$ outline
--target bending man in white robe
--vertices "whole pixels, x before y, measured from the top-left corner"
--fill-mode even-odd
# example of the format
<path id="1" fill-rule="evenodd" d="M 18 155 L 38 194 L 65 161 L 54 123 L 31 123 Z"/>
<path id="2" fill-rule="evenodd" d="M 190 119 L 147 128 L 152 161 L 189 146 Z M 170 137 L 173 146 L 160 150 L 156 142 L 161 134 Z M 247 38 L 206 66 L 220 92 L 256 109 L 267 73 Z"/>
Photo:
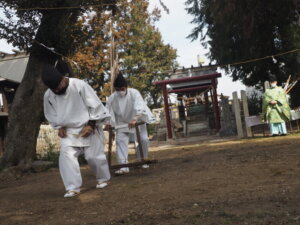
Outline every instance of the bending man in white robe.
<path id="1" fill-rule="evenodd" d="M 114 87 L 116 91 L 108 98 L 106 107 L 108 108 L 111 115 L 111 123 L 107 126 L 114 126 L 116 130 L 116 146 L 117 160 L 119 164 L 123 164 L 128 163 L 128 146 L 130 135 L 135 135 L 135 130 L 134 128 L 136 123 L 139 122 L 151 123 L 155 121 L 155 118 L 146 104 L 138 90 L 131 88 L 127 88 L 127 82 L 120 72 L 114 83 Z M 148 158 L 148 152 L 149 142 L 146 124 L 139 125 L 139 130 L 143 153 L 144 158 Z M 118 170 L 114 173 L 121 174 L 128 173 L 130 168 L 125 167 Z M 140 153 L 137 146 L 136 152 L 139 159 L 140 157 Z M 148 168 L 148 165 L 143 165 L 143 168 Z"/>
<path id="2" fill-rule="evenodd" d="M 58 134 L 61 139 L 61 143 L 59 161 L 59 169 L 66 191 L 65 197 L 72 197 L 80 193 L 80 188 L 82 184 L 82 179 L 78 159 L 79 153 L 84 153 L 86 159 L 96 177 L 97 183 L 96 188 L 102 188 L 106 186 L 110 176 L 108 165 L 104 151 L 103 133 L 101 125 L 105 120 L 109 120 L 110 116 L 109 112 L 103 105 L 91 87 L 83 81 L 75 78 L 68 78 L 59 73 L 52 65 L 45 65 L 42 75 L 43 82 L 49 87 L 44 96 L 44 113 L 46 118 L 54 129 L 58 129 Z"/>

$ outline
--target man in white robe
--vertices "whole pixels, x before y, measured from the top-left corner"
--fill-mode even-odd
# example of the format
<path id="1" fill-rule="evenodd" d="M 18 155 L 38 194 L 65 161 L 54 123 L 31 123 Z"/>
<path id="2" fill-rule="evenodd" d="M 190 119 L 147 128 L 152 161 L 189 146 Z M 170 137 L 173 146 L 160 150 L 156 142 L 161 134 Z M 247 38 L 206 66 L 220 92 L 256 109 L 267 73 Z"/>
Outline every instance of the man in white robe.
<path id="1" fill-rule="evenodd" d="M 92 88 L 83 81 L 75 78 L 68 78 L 59 73 L 52 65 L 45 65 L 42 75 L 42 80 L 49 89 L 45 92 L 44 99 L 44 113 L 46 118 L 54 129 L 58 129 L 58 134 L 61 141 L 59 161 L 59 169 L 66 191 L 65 197 L 72 197 L 80 193 L 80 188 L 82 184 L 82 179 L 78 159 L 79 153 L 84 153 L 85 158 L 96 177 L 97 183 L 96 188 L 102 188 L 107 186 L 107 182 L 110 178 L 110 174 L 107 161 L 104 152 L 104 146 L 102 126 L 103 122 L 110 119 L 110 115 L 108 111 L 103 105 Z"/>
<path id="2" fill-rule="evenodd" d="M 115 127 L 116 131 L 116 148 L 117 160 L 119 164 L 124 164 L 128 163 L 128 145 L 130 136 L 134 135 L 136 140 L 137 140 L 135 132 L 135 124 L 139 122 L 145 122 L 145 124 L 139 125 L 139 130 L 141 142 L 143 153 L 144 158 L 148 157 L 149 140 L 147 130 L 146 123 L 152 123 L 155 121 L 155 118 L 146 104 L 138 90 L 132 88 L 128 88 L 127 82 L 120 72 L 114 83 L 115 92 L 108 98 L 106 105 L 111 115 L 111 121 L 109 125 Z M 119 174 L 124 174 L 129 172 L 129 167 L 125 167 L 118 170 L 114 173 Z M 138 145 L 136 148 L 137 158 L 141 158 Z M 146 164 L 141 167 L 145 168 L 150 167 Z"/>

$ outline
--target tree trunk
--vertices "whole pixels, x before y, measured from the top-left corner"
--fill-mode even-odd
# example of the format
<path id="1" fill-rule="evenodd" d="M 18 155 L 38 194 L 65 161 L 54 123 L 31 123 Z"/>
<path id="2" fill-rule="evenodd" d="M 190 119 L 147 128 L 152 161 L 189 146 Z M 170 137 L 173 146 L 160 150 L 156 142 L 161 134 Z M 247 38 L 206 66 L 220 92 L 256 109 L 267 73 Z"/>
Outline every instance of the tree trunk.
<path id="1" fill-rule="evenodd" d="M 5 151 L 1 163 L 1 168 L 13 166 L 19 166 L 25 169 L 30 165 L 35 156 L 36 143 L 39 130 L 39 127 L 43 117 L 43 107 L 42 109 L 43 94 L 45 87 L 41 83 L 41 76 L 40 76 L 43 65 L 39 59 L 31 54 L 27 67 L 22 83 L 19 86 L 14 99 L 9 116 L 8 131 L 5 142 Z"/>
<path id="2" fill-rule="evenodd" d="M 31 49 L 30 57 L 23 80 L 18 88 L 11 107 L 8 124 L 7 135 L 5 139 L 5 151 L 0 162 L 0 170 L 5 168 L 14 166 L 18 167 L 21 171 L 30 168 L 32 162 L 35 157 L 37 137 L 39 132 L 39 128 L 43 117 L 43 98 L 45 87 L 42 83 L 41 78 L 41 74 L 44 64 L 47 63 L 54 65 L 54 62 L 61 57 L 42 47 L 35 43 Z M 44 11 L 38 31 L 35 38 L 39 42 L 54 48 L 60 53 L 66 56 L 75 49 L 74 43 L 72 27 L 77 21 L 81 9 L 71 9 L 58 11 L 54 10 Z M 83 2 L 82 0 L 64 0 L 61 6 L 76 6 Z"/>
<path id="3" fill-rule="evenodd" d="M 5 151 L 0 162 L 0 170 L 9 167 L 15 166 L 21 170 L 26 170 L 31 167 L 31 164 L 35 157 L 37 138 L 39 132 L 39 128 L 43 117 L 43 98 L 45 87 L 42 83 L 41 76 L 42 69 L 45 63 L 53 64 L 60 56 L 57 55 L 34 43 L 33 47 L 32 47 L 29 60 L 23 80 L 18 88 L 11 107 L 8 124 L 7 135 L 5 139 Z M 55 46 L 58 51 L 65 48 L 64 44 L 68 41 L 66 38 L 66 29 L 71 12 L 60 11 L 62 12 L 49 11 L 47 14 L 43 15 L 42 21 L 36 36 L 37 41 L 46 45 Z"/>
<path id="4" fill-rule="evenodd" d="M 159 98 L 157 94 L 155 93 L 150 92 L 150 95 L 153 101 L 153 108 L 159 108 L 161 105 L 159 101 L 158 102 L 158 98 Z"/>

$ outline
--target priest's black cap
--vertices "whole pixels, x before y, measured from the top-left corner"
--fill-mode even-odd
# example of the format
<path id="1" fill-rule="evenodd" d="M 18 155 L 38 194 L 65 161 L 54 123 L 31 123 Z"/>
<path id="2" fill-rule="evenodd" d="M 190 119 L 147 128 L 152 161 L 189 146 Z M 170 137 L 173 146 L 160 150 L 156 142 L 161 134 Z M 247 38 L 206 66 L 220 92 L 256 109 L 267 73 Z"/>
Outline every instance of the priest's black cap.
<path id="1" fill-rule="evenodd" d="M 128 85 L 126 80 L 123 76 L 121 72 L 119 72 L 116 79 L 115 79 L 114 83 L 114 87 L 118 88 L 127 87 L 127 85 Z"/>
<path id="2" fill-rule="evenodd" d="M 272 82 L 277 81 L 277 77 L 275 75 L 271 74 L 269 76 L 269 81 Z"/>
<path id="3" fill-rule="evenodd" d="M 60 83 L 63 78 L 63 74 L 62 74 L 55 69 L 53 65 L 47 64 L 45 64 L 42 73 L 42 80 L 46 86 L 50 88 L 50 89 L 54 89 L 58 87 Z"/>

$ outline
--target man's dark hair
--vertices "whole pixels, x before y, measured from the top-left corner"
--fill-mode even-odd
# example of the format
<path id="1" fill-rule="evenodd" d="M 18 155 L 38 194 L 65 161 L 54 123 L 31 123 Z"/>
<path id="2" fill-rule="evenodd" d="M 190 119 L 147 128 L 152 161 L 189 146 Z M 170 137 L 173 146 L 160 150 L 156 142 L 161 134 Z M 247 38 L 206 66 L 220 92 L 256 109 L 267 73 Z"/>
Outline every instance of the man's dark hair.
<path id="1" fill-rule="evenodd" d="M 120 72 L 119 72 L 115 80 L 113 85 L 114 85 L 115 88 L 120 88 L 129 86 L 128 85 L 126 79 L 124 78 L 122 73 Z"/>
<path id="2" fill-rule="evenodd" d="M 42 73 L 42 80 L 46 86 L 50 88 L 50 89 L 54 89 L 58 87 L 60 83 L 64 76 L 54 68 L 54 66 L 49 64 L 45 64 Z"/>

